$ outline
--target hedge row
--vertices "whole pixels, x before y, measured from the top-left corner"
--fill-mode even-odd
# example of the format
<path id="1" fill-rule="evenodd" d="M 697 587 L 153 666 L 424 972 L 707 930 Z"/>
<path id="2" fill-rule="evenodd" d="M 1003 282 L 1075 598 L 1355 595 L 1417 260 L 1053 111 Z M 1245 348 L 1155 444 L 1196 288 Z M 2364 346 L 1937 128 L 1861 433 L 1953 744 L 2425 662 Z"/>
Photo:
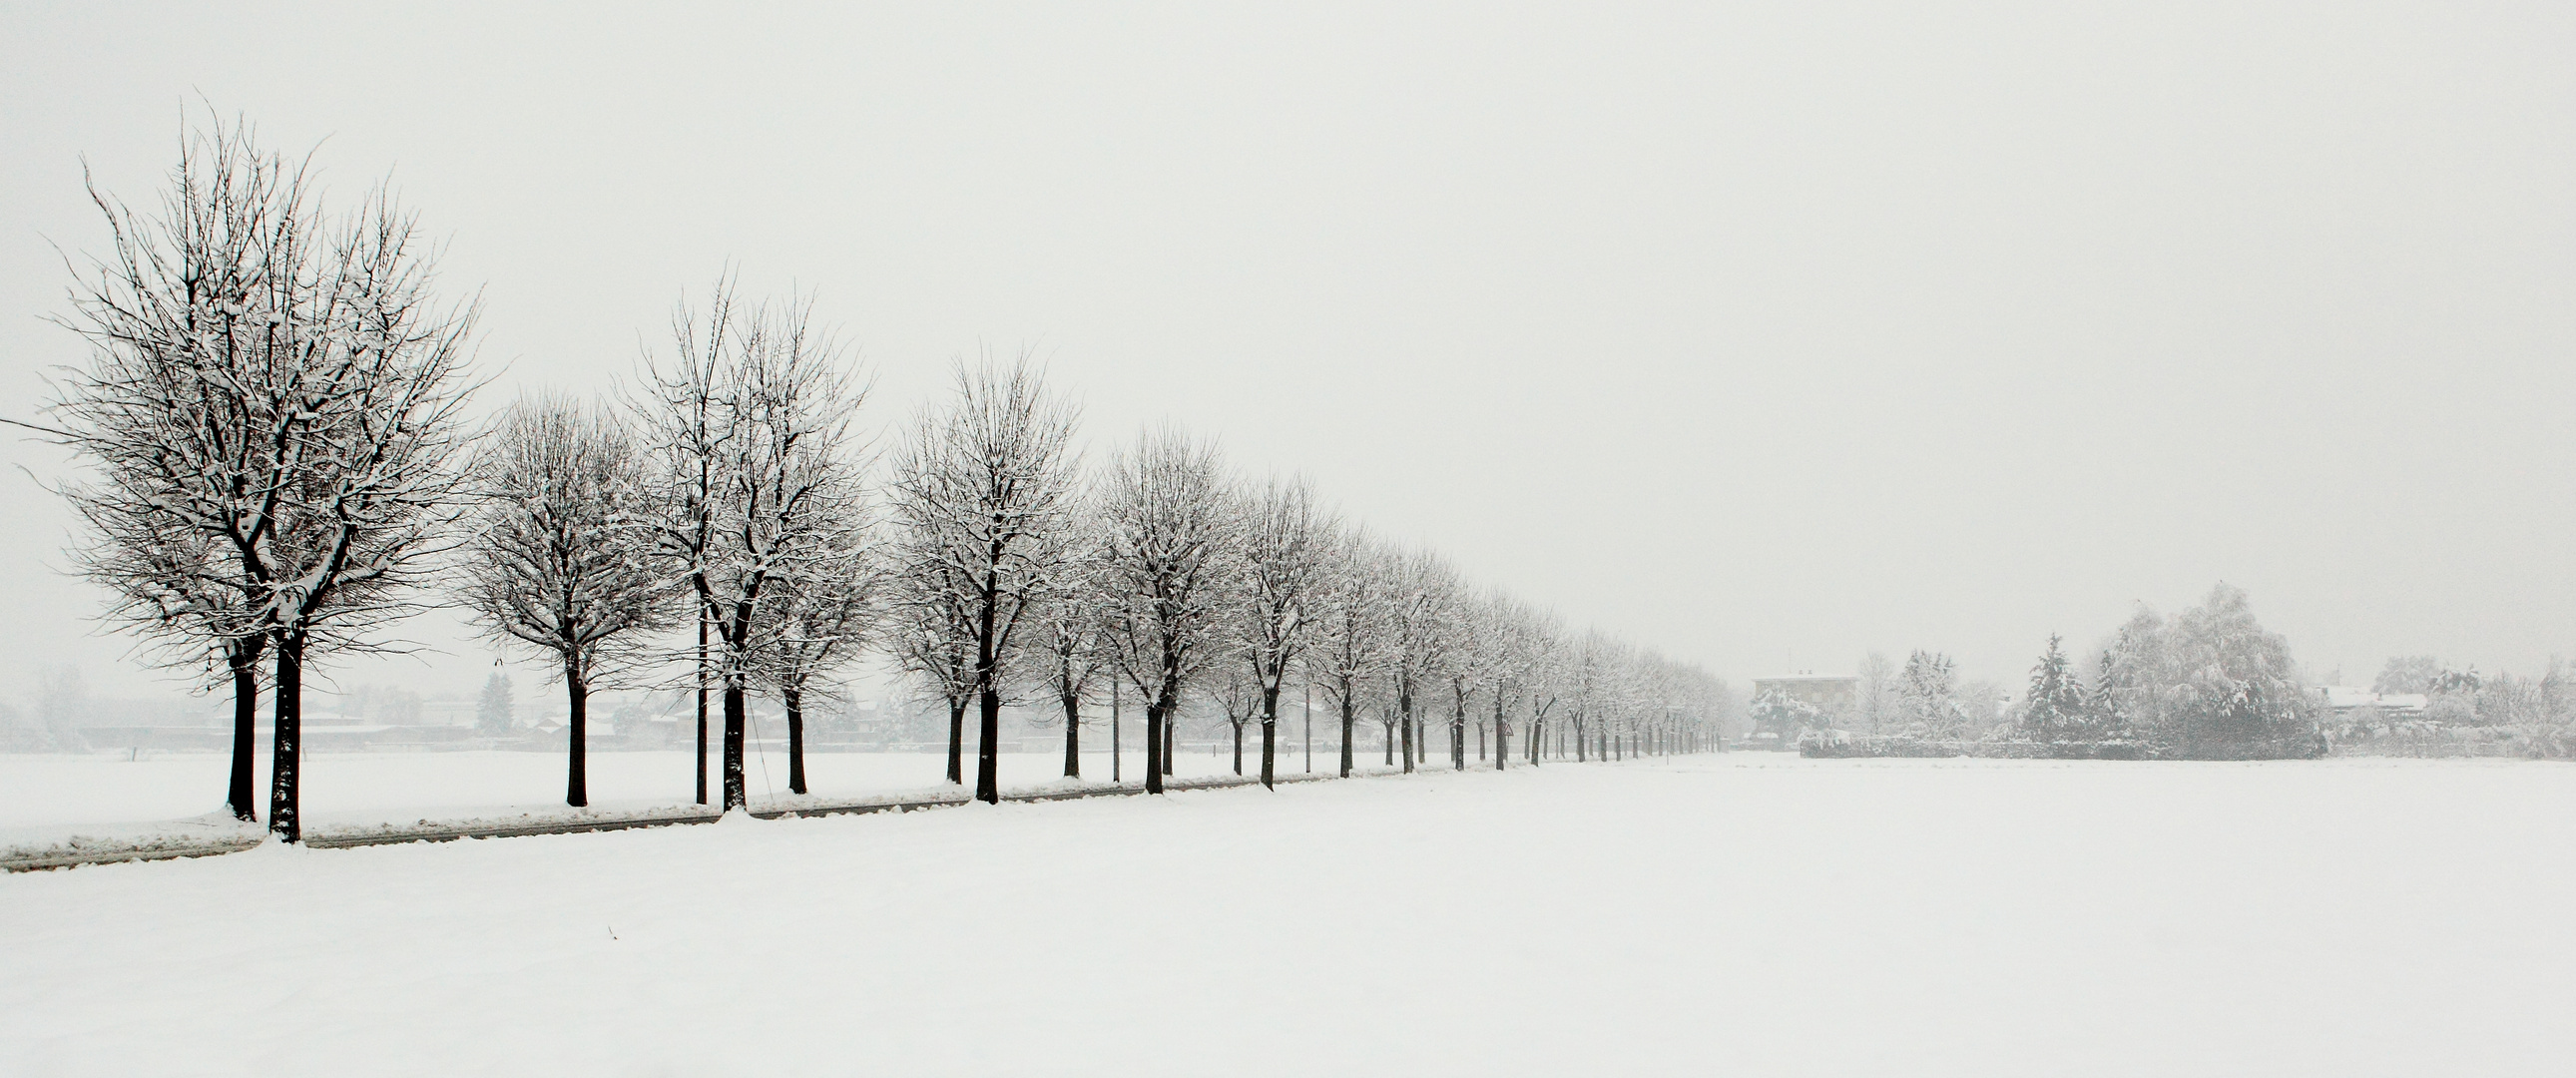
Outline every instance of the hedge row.
<path id="1" fill-rule="evenodd" d="M 2193 746 L 2161 746 L 2130 739 L 2085 741 L 1979 740 L 1938 740 L 1886 735 L 1808 735 L 1797 743 L 1803 757 L 1831 759 L 1884 758 L 2093 759 L 2120 760 L 2173 759 L 2225 760 L 2308 759 L 2325 755 L 2323 738 L 2294 736 L 2266 741 Z"/>

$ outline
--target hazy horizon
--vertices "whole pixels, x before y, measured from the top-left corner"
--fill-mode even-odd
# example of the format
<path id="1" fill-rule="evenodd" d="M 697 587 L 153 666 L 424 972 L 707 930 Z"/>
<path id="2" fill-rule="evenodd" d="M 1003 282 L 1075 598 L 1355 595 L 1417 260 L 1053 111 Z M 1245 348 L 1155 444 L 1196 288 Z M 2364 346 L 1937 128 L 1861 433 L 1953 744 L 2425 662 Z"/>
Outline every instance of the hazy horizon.
<path id="1" fill-rule="evenodd" d="M 953 356 L 1030 349 L 1083 406 L 1095 447 L 1167 418 L 1219 438 L 1244 472 L 1303 471 L 1354 520 L 1445 552 L 1473 577 L 1728 677 L 1850 669 L 1866 651 L 1947 650 L 1971 677 L 2017 687 L 2052 631 L 2089 646 L 2143 603 L 2172 613 L 2229 581 L 2317 676 L 2364 684 L 2394 654 L 2531 673 L 2576 639 L 2575 502 L 2547 484 L 2576 465 L 2565 405 L 2576 384 L 2576 12 L 2562 6 L 2164 4 L 2118 12 L 2024 5 L 1862 6 L 1309 9 L 1267 16 L 1184 8 L 723 13 L 666 10 L 14 7 L 0 78 L 0 380 L 9 418 L 32 418 L 46 369 L 85 360 L 80 340 L 57 325 L 70 270 L 105 248 L 81 175 L 138 207 L 156 201 L 185 122 L 239 114 L 276 150 L 313 153 L 338 204 L 387 174 L 445 248 L 443 281 L 483 300 L 484 408 L 536 389 L 600 392 L 665 340 L 670 307 L 734 265 L 751 296 L 809 290 L 876 381 L 863 423 L 885 431 L 943 390 Z M 70 518 L 39 482 L 62 474 L 57 451 L 12 436 L 5 443 L 13 615 L 0 627 L 1 677 L 72 664 L 99 696 L 155 692 L 120 640 L 90 633 L 96 591 L 57 572 Z M 441 613 L 404 629 L 446 656 L 342 669 L 346 681 L 445 687 L 479 682 L 493 654 Z M 517 662 L 524 702 L 541 668 Z"/>

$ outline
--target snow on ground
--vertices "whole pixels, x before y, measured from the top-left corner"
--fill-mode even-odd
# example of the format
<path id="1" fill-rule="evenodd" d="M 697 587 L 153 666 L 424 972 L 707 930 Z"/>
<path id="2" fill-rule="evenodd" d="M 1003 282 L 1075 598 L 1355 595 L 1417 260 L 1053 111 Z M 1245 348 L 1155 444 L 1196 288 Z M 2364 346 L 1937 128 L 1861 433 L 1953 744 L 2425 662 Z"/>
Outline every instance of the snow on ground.
<path id="1" fill-rule="evenodd" d="M 194 834 L 219 825 L 230 757 L 217 753 L 161 753 L 132 758 L 110 753 L 0 755 L 0 849 L 57 842 L 74 835 L 131 836 Z M 487 752 L 315 753 L 304 756 L 301 803 L 307 826 L 322 829 L 561 813 L 567 761 L 558 753 Z M 587 778 L 592 809 L 599 813 L 632 813 L 692 804 L 694 751 L 591 753 Z M 945 780 L 944 753 L 815 753 L 807 755 L 808 787 L 816 800 L 956 792 Z M 1005 788 L 1038 788 L 1061 781 L 1063 756 L 1057 753 L 1002 753 L 998 769 Z M 773 753 L 747 760 L 748 785 L 756 802 L 788 798 L 786 762 Z M 1232 756 L 1214 757 L 1203 751 L 1175 753 L 1175 777 L 1232 774 Z M 1111 772 L 1109 755 L 1084 753 L 1084 779 L 1105 781 Z M 1142 752 L 1130 747 L 1122 764 L 1128 784 L 1141 784 Z M 271 766 L 263 754 L 254 765 L 263 798 Z M 1303 756 L 1281 760 L 1281 774 L 1301 773 Z M 1319 754 L 1318 767 L 1332 767 L 1333 759 Z M 1246 767 L 1257 774 L 1257 756 Z"/>
<path id="2" fill-rule="evenodd" d="M 1190 1074 L 2557 1074 L 2567 1069 L 2562 1026 L 2576 995 L 2576 768 L 2553 764 L 2422 761 L 2226 764 L 1982 761 L 1818 761 L 1745 754 L 1126 798 L 350 850 L 277 848 L 195 861 L 94 867 L 0 878 L 0 1037 L 11 1073 Z"/>

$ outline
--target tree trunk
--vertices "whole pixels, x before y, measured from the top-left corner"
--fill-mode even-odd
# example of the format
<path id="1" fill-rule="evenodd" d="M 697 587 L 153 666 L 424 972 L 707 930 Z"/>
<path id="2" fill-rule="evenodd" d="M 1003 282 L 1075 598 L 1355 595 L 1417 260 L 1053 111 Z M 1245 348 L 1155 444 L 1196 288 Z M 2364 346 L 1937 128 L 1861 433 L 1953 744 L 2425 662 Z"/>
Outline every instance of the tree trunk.
<path id="1" fill-rule="evenodd" d="M 1274 788 L 1277 693 L 1276 688 L 1264 688 L 1261 742 L 1260 779 L 1265 788 Z"/>
<path id="2" fill-rule="evenodd" d="M 1113 670 L 1112 748 L 1113 784 L 1122 783 L 1121 714 L 1121 689 Z"/>
<path id="3" fill-rule="evenodd" d="M 747 692 L 744 687 L 729 678 L 723 692 L 722 786 L 724 811 L 748 807 L 746 760 Z"/>
<path id="4" fill-rule="evenodd" d="M 1163 727 L 1162 708 L 1158 702 L 1149 701 L 1145 724 L 1146 740 L 1145 753 L 1147 766 L 1145 770 L 1145 787 L 1148 794 L 1163 794 L 1162 769 L 1160 762 L 1163 756 Z"/>
<path id="5" fill-rule="evenodd" d="M 1231 721 L 1233 753 L 1233 773 L 1239 777 L 1243 774 L 1243 743 L 1244 721 Z"/>
<path id="6" fill-rule="evenodd" d="M 1177 745 L 1177 693 L 1172 693 L 1174 698 L 1164 705 L 1163 740 L 1159 764 L 1161 774 L 1167 776 L 1174 774 L 1174 761 Z"/>
<path id="7" fill-rule="evenodd" d="M 1353 771 L 1353 750 L 1352 741 L 1354 733 L 1355 715 L 1348 694 L 1341 696 L 1341 743 L 1339 757 L 1339 778 L 1350 778 Z"/>
<path id="8" fill-rule="evenodd" d="M 789 688 L 782 691 L 782 701 L 788 733 L 788 751 L 789 785 L 792 794 L 802 795 L 808 793 L 803 758 L 803 730 L 800 689 Z"/>
<path id="9" fill-rule="evenodd" d="M 1061 697 L 1066 714 L 1065 770 L 1064 777 L 1078 779 L 1080 775 L 1079 750 L 1080 697 L 1068 694 Z"/>
<path id="10" fill-rule="evenodd" d="M 1589 756 L 1582 720 L 1579 712 L 1573 721 L 1573 739 L 1575 747 L 1575 757 L 1578 762 L 1588 762 Z"/>
<path id="11" fill-rule="evenodd" d="M 989 804 L 998 804 L 998 730 L 1001 702 L 998 688 L 988 677 L 979 699 L 979 736 L 977 778 L 975 798 Z"/>
<path id="12" fill-rule="evenodd" d="M 965 699 L 961 696 L 951 696 L 948 701 L 951 715 L 949 730 L 947 780 L 953 784 L 963 784 L 962 753 L 963 721 Z"/>
<path id="13" fill-rule="evenodd" d="M 1417 739 L 1415 735 L 1418 725 L 1409 713 L 1401 718 L 1401 750 L 1404 758 L 1402 771 L 1411 774 L 1415 769 Z"/>
<path id="14" fill-rule="evenodd" d="M 273 709 L 272 781 L 270 795 L 270 831 L 289 843 L 300 843 L 300 712 L 302 641 L 290 634 L 278 640 Z"/>
<path id="15" fill-rule="evenodd" d="M 257 664 L 264 643 L 258 638 L 235 642 L 229 657 L 234 689 L 234 726 L 227 806 L 234 816 L 242 821 L 256 822 L 254 763 L 259 686 Z"/>
<path id="16" fill-rule="evenodd" d="M 1498 719 L 1495 724 L 1493 761 L 1496 771 L 1505 770 L 1509 753 L 1509 725 Z"/>
<path id="17" fill-rule="evenodd" d="M 708 656 L 708 626 L 705 611 L 701 609 L 698 628 L 698 662 L 696 680 L 696 761 L 695 804 L 708 804 L 708 764 L 709 730 L 708 690 L 706 673 Z"/>
<path id="18" fill-rule="evenodd" d="M 586 807 L 586 706 L 588 691 L 587 684 L 576 668 L 568 663 L 565 672 L 565 680 L 568 696 L 568 751 L 567 804 L 572 807 Z"/>

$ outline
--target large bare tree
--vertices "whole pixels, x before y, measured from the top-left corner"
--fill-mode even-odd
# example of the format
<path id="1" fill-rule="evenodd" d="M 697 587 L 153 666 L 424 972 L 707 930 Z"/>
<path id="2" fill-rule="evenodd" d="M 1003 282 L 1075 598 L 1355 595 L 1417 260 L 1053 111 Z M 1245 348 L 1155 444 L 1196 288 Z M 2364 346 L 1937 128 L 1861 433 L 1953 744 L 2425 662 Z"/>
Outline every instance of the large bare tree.
<path id="1" fill-rule="evenodd" d="M 471 307 L 439 307 L 432 296 L 433 266 L 418 239 L 417 220 L 380 192 L 336 235 L 315 303 L 301 315 L 314 329 L 306 344 L 273 357 L 255 398 L 288 417 L 284 495 L 269 545 L 275 575 L 267 605 L 276 657 L 271 829 L 291 842 L 300 838 L 300 725 L 303 666 L 309 654 L 386 649 L 380 629 L 416 610 L 439 562 L 455 546 L 455 524 L 467 505 L 460 465 L 467 442 L 459 415 L 468 389 L 462 369 L 473 320 Z"/>
<path id="2" fill-rule="evenodd" d="M 293 417 L 262 408 L 249 391 L 263 357 L 311 328 L 283 318 L 297 292 L 295 279 L 320 258 L 314 200 L 303 169 L 258 149 L 248 128 L 217 123 L 186 133 L 157 217 L 134 211 L 92 183 L 88 191 L 112 228 L 113 252 L 76 278 L 66 325 L 89 340 L 92 362 L 56 385 L 55 428 L 36 428 L 73 449 L 93 474 L 60 487 L 90 533 L 73 551 L 76 569 L 111 593 L 107 621 L 144 633 L 164 666 L 201 671 L 210 683 L 230 682 L 235 704 L 227 808 L 241 820 L 255 820 L 258 797 L 253 770 L 261 660 L 268 646 L 271 568 L 267 543 L 282 505 Z"/>
<path id="3" fill-rule="evenodd" d="M 542 653 L 554 663 L 568 695 L 567 805 L 587 806 L 586 739 L 587 698 L 602 676 L 639 658 L 638 641 L 665 625 L 670 578 L 654 557 L 654 504 L 647 486 L 642 450 L 617 416 L 559 395 L 522 399 L 496 420 L 470 471 L 480 503 L 470 522 L 470 538 L 454 592 L 486 635 Z"/>
<path id="4" fill-rule="evenodd" d="M 1229 479 L 1214 446 L 1169 426 L 1141 433 L 1135 442 L 1112 455 L 1103 473 L 1100 500 L 1101 547 L 1110 605 L 1106 636 L 1119 675 L 1135 686 L 1146 705 L 1147 792 L 1161 794 L 1170 756 L 1168 743 L 1184 691 L 1195 685 L 1211 663 L 1224 659 L 1223 624 L 1231 602 L 1227 589 L 1235 578 L 1237 514 L 1229 503 Z"/>
<path id="5" fill-rule="evenodd" d="M 650 446 L 662 463 L 659 549 L 688 587 L 712 644 L 698 672 L 717 683 L 722 692 L 722 799 L 727 811 L 747 806 L 745 743 L 749 695 L 774 644 L 791 626 L 771 608 L 787 602 L 796 582 L 861 543 L 860 469 L 852 426 L 865 394 L 844 368 L 841 348 L 812 321 L 810 300 L 741 307 L 726 280 L 703 318 L 684 306 L 675 321 L 675 354 L 666 362 L 650 362 L 642 409 Z"/>
<path id="6" fill-rule="evenodd" d="M 904 593 L 954 609 L 956 616 L 924 623 L 962 636 L 962 651 L 972 653 L 979 722 L 975 798 L 998 803 L 999 716 L 1025 623 L 1061 582 L 1077 493 L 1070 445 L 1076 412 L 1047 392 L 1041 377 L 1024 359 L 1006 368 L 987 362 L 955 371 L 955 398 L 948 407 L 926 414 L 897 457 L 889 490 L 892 515 L 899 531 L 897 571 L 911 580 Z"/>
<path id="7" fill-rule="evenodd" d="M 216 126 L 188 138 L 158 219 L 92 190 L 114 233 L 116 254 L 74 290 L 75 325 L 95 346 L 93 368 L 62 386 L 61 437 L 98 467 L 98 479 L 65 490 L 103 540 L 81 564 L 120 597 L 110 615 L 176 643 L 193 637 L 223 661 L 237 692 L 231 803 L 235 814 L 249 816 L 247 732 L 256 715 L 239 698 L 257 686 L 250 667 L 264 650 L 275 658 L 270 829 L 288 841 L 299 840 L 301 688 L 307 657 L 331 651 L 393 648 L 379 630 L 416 607 L 410 595 L 446 544 L 460 501 L 453 461 L 464 441 L 456 418 L 472 308 L 436 302 L 431 261 L 413 218 L 379 189 L 348 214 L 326 214 L 300 169 L 258 149 L 246 129 Z"/>

